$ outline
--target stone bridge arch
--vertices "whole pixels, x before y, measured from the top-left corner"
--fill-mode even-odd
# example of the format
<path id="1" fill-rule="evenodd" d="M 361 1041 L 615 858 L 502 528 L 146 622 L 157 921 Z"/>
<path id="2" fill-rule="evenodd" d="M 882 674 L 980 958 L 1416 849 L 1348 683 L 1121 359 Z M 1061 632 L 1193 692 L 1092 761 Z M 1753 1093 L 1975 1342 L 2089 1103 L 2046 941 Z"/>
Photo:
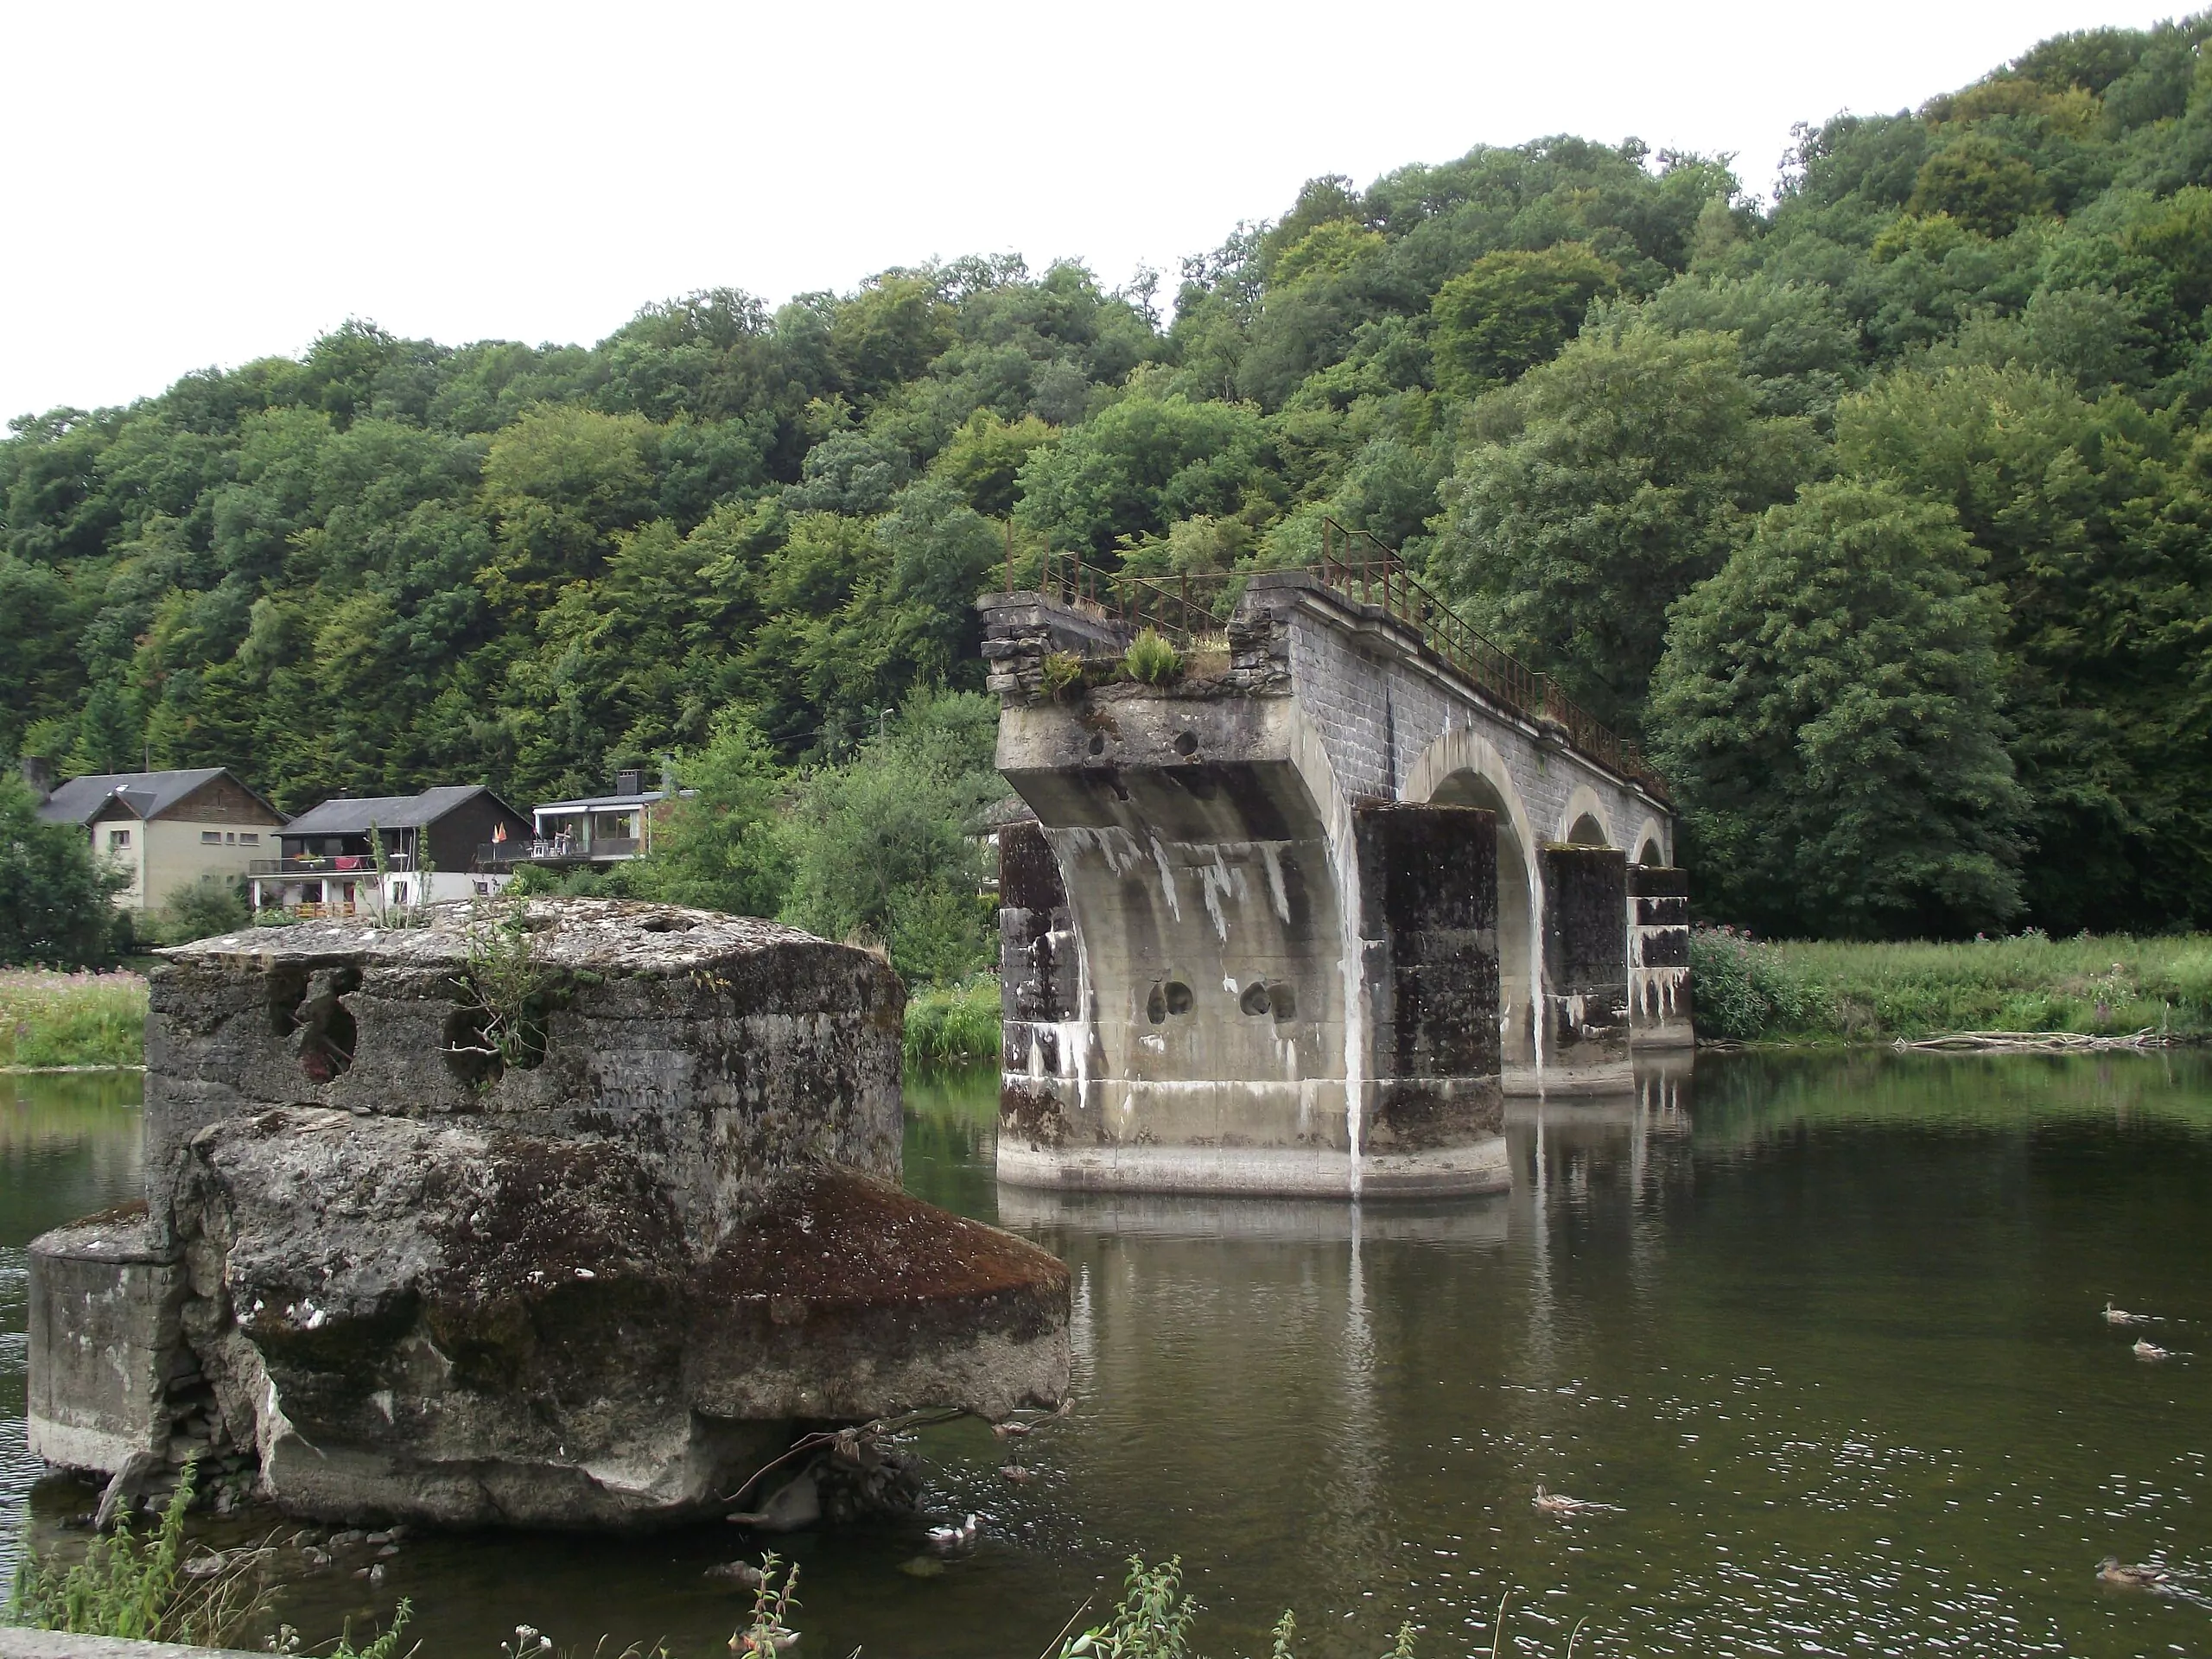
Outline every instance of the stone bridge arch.
<path id="1" fill-rule="evenodd" d="M 1540 1025 L 1535 1016 L 1542 995 L 1541 956 L 1542 887 L 1535 821 L 1504 758 L 1493 743 L 1469 726 L 1450 728 L 1427 747 L 1407 775 L 1403 798 L 1413 804 L 1481 806 L 1492 811 L 1497 818 L 1497 867 L 1498 890 L 1501 1061 L 1509 1090 L 1531 1081 L 1539 1062 Z"/>
<path id="2" fill-rule="evenodd" d="M 1618 847 L 1605 801 L 1592 785 L 1583 784 L 1574 786 L 1560 815 L 1554 841 L 1567 844 L 1601 847 Z"/>

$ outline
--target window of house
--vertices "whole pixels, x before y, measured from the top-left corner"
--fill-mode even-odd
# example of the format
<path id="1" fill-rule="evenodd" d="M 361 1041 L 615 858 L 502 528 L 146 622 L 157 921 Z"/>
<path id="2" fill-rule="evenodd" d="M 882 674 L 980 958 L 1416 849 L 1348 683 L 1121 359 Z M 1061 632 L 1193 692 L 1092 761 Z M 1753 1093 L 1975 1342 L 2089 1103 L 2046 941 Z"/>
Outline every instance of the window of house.
<path id="1" fill-rule="evenodd" d="M 238 844 L 245 846 L 257 846 L 258 842 L 257 832 L 240 832 L 238 837 Z"/>
<path id="2" fill-rule="evenodd" d="M 222 832 L 211 830 L 203 830 L 199 837 L 203 844 L 222 844 Z"/>
<path id="3" fill-rule="evenodd" d="M 112 830 L 108 832 L 107 845 L 110 852 L 128 850 L 131 844 L 131 836 L 129 829 Z"/>

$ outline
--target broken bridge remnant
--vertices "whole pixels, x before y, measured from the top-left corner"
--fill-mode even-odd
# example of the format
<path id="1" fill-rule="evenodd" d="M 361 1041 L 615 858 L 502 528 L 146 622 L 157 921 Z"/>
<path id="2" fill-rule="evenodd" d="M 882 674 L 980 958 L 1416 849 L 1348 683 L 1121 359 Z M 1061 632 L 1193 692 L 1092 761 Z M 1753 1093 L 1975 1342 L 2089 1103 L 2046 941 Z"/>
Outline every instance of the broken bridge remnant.
<path id="1" fill-rule="evenodd" d="M 1218 620 L 1186 582 L 1105 576 L 1060 562 L 1044 589 L 983 598 L 984 652 L 1001 702 L 998 766 L 1036 818 L 1001 830 L 1003 1071 L 999 1176 L 1025 1186 L 1367 1196 L 1493 1191 L 1507 1184 L 1500 1096 L 1609 1092 L 1631 1087 L 1631 1051 L 1688 1043 L 1686 889 L 1669 863 L 1675 823 L 1662 784 L 1625 746 L 1452 618 L 1394 561 L 1251 574 Z M 1120 671 L 1122 654 L 1141 625 L 1163 626 L 1190 650 L 1180 677 L 1147 684 Z"/>
<path id="2" fill-rule="evenodd" d="M 153 976 L 146 1109 L 145 1209 L 47 1234 L 33 1245 L 30 1448 L 58 1464 L 102 1471 L 207 1452 L 249 1460 L 264 1496 L 305 1516 L 621 1529 L 722 1513 L 803 1429 L 864 1422 L 922 1407 L 962 1407 L 992 1417 L 1062 1397 L 1068 1373 L 1066 1269 L 1035 1247 L 900 1192 L 899 982 L 879 959 L 777 925 L 658 905 L 541 899 L 517 916 L 528 969 L 490 959 L 486 923 L 445 906 L 423 930 L 310 923 L 181 946 Z"/>

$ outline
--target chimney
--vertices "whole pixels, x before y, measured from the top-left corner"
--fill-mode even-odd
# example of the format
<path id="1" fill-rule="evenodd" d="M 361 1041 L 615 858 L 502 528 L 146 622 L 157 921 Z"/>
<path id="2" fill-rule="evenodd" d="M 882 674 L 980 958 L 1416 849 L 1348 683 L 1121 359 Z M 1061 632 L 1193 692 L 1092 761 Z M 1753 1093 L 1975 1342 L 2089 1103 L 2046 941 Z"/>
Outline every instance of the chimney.
<path id="1" fill-rule="evenodd" d="M 616 772 L 614 793 L 618 795 L 634 795 L 642 792 L 642 772 L 637 769 L 626 769 Z"/>
<path id="2" fill-rule="evenodd" d="M 26 757 L 20 760 L 20 772 L 25 783 L 41 804 L 50 798 L 52 778 L 50 764 L 45 758 Z"/>

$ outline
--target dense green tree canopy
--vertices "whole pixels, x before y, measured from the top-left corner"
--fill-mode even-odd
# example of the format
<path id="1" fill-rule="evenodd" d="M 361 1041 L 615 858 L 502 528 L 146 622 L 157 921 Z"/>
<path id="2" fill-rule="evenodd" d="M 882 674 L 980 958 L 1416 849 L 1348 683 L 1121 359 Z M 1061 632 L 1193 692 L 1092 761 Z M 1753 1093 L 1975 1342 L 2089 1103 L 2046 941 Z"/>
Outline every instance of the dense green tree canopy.
<path id="1" fill-rule="evenodd" d="M 1356 181 L 1331 176 L 1184 264 L 1170 314 L 1154 275 L 1109 292 L 1083 267 L 990 257 L 893 270 L 774 308 L 733 289 L 654 303 L 596 346 L 436 345 L 350 321 L 294 359 L 194 374 L 130 408 L 26 415 L 0 445 L 0 746 L 77 770 L 223 763 L 289 808 L 330 794 L 482 779 L 519 799 L 600 790 L 618 765 L 762 767 L 784 829 L 840 822 L 806 779 L 845 767 L 918 690 L 980 689 L 970 601 L 1009 557 L 1028 569 L 1046 546 L 1170 572 L 1282 565 L 1313 556 L 1325 514 L 1399 545 L 1478 622 L 1597 712 L 1689 767 L 1716 763 L 1667 723 L 1688 705 L 1651 690 L 1662 657 L 1751 592 L 1737 561 L 1758 540 L 1766 569 L 1941 542 L 1918 512 L 1948 512 L 1992 611 L 1989 719 L 2023 801 L 2017 864 L 1988 854 L 2042 925 L 2155 928 L 2212 921 L 2212 86 L 2205 18 L 2062 36 L 1921 109 L 1802 128 L 1777 200 L 1753 200 L 1717 160 L 1558 136 Z M 800 842 L 747 844 L 736 806 L 683 879 L 783 905 L 815 890 Z M 2005 906 L 1937 882 L 1922 896 L 1799 914 L 1805 930 L 1963 926 Z M 1746 814 L 1796 824 L 1824 784 L 1745 753 Z M 807 900 L 810 916 L 922 938 L 918 902 Z M 1749 892 L 1712 868 L 1695 890 L 1732 905 Z M 1846 530 L 1839 503 L 1880 500 L 1871 525 Z"/>
<path id="2" fill-rule="evenodd" d="M 1707 901 L 1767 931 L 1874 937 L 1958 933 L 2008 922 L 2021 907 L 2016 866 L 2023 798 L 2002 741 L 1997 634 L 2004 607 L 1980 569 L 1983 560 L 1948 506 L 1910 499 L 1891 486 L 1839 480 L 1808 486 L 1794 502 L 1770 509 L 1719 573 L 1699 585 L 1678 605 L 1670 645 L 1654 681 L 1652 713 L 1662 763 L 1679 784 L 1687 828 L 1713 889 Z"/>

